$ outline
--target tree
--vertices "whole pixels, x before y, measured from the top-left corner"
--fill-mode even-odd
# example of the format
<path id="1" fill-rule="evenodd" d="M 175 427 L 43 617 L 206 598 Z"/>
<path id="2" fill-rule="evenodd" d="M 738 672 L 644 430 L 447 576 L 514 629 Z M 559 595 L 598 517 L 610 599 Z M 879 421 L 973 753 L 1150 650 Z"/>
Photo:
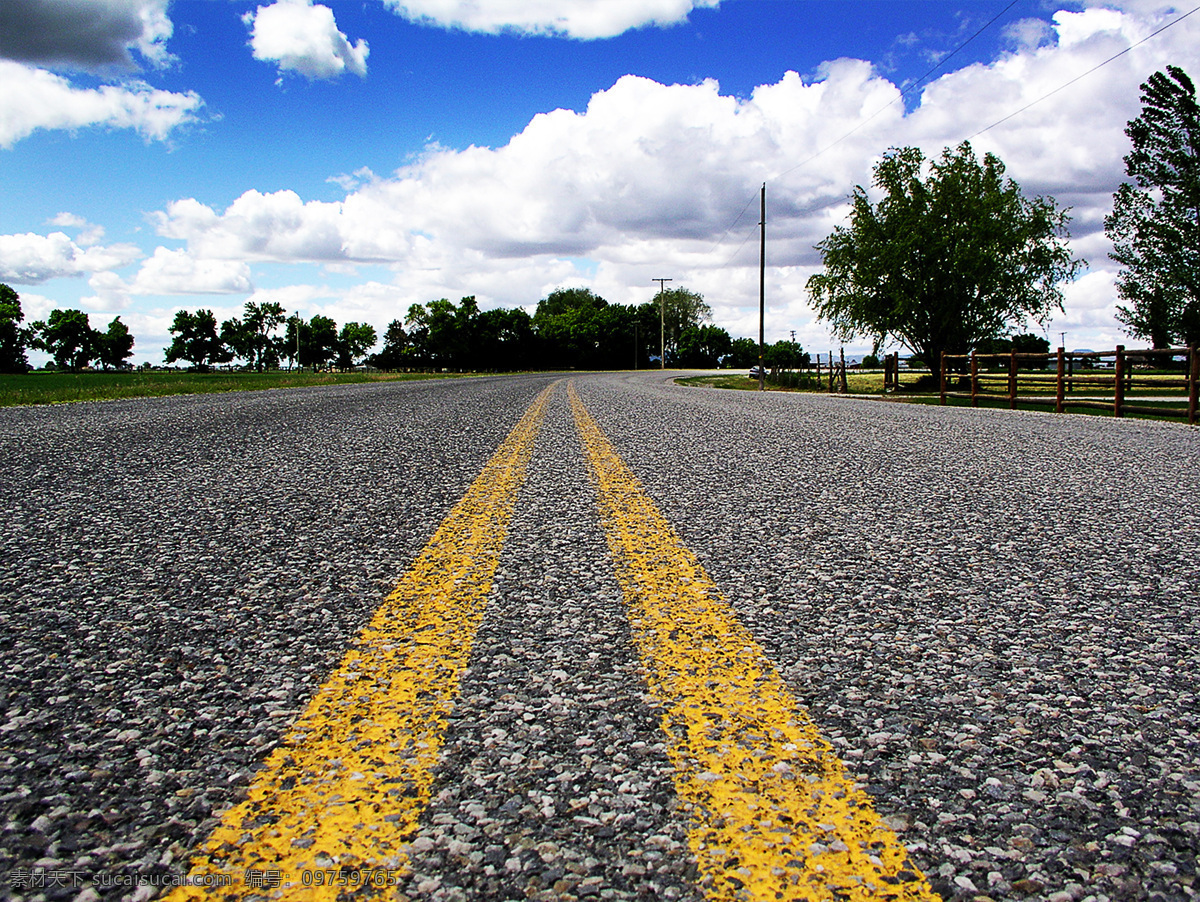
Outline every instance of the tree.
<path id="1" fill-rule="evenodd" d="M 301 340 L 300 361 L 301 365 L 317 368 L 326 368 L 338 353 L 338 330 L 336 322 L 331 318 L 318 314 L 312 317 L 306 328 L 301 330 Z"/>
<path id="2" fill-rule="evenodd" d="M 689 326 L 682 333 L 679 344 L 678 363 L 681 367 L 696 368 L 716 368 L 722 359 L 730 354 L 732 349 L 732 340 L 726 330 L 714 325 Z"/>
<path id="3" fill-rule="evenodd" d="M 751 338 L 741 337 L 733 340 L 731 347 L 731 356 L 730 365 L 736 369 L 745 369 L 757 365 L 759 361 L 759 343 Z"/>
<path id="4" fill-rule="evenodd" d="M 928 164 L 918 148 L 891 149 L 874 169 L 874 185 L 885 194 L 878 204 L 872 204 L 864 187 L 855 187 L 849 226 L 840 226 L 819 244 L 825 268 L 806 283 L 816 311 L 843 341 L 870 335 L 880 346 L 890 336 L 937 367 L 942 353 L 965 353 L 981 341 L 998 336 L 1009 323 L 1030 318 L 1041 323 L 1062 306 L 1061 282 L 1074 278 L 1085 264 L 1073 258 L 1066 244 L 1068 215 L 1049 198 L 1026 198 L 1013 180 L 1004 178 L 1004 164 L 990 153 L 979 163 L 967 141 Z"/>
<path id="5" fill-rule="evenodd" d="M 29 366 L 25 351 L 30 338 L 29 331 L 21 326 L 24 317 L 17 292 L 6 284 L 0 283 L 0 373 L 27 373 Z"/>
<path id="6" fill-rule="evenodd" d="M 222 322 L 220 329 L 220 340 L 231 353 L 232 357 L 246 360 L 248 364 L 253 365 L 255 356 L 252 331 L 240 319 L 234 317 Z"/>
<path id="7" fill-rule="evenodd" d="M 45 322 L 34 322 L 31 327 L 34 334 L 32 346 L 51 355 L 60 369 L 66 368 L 76 373 L 97 357 L 98 334 L 90 326 L 87 314 L 75 309 L 62 310 L 54 309 Z"/>
<path id="8" fill-rule="evenodd" d="M 1127 124 L 1126 132 L 1134 148 L 1125 158 L 1126 172 L 1137 184 L 1123 183 L 1114 195 L 1113 211 L 1105 220 L 1105 231 L 1113 244 L 1112 259 L 1123 267 L 1117 278 L 1118 295 L 1129 304 L 1118 308 L 1118 317 L 1132 336 L 1149 339 L 1157 349 L 1175 343 L 1200 344 L 1200 110 L 1194 85 L 1182 69 L 1169 65 L 1166 72 L 1156 72 L 1141 87 L 1142 114 Z"/>
<path id="9" fill-rule="evenodd" d="M 656 309 L 662 306 L 660 327 L 663 333 L 662 340 L 665 345 L 665 352 L 668 363 L 679 366 L 680 342 L 685 331 L 690 328 L 698 328 L 703 323 L 711 319 L 712 312 L 702 295 L 682 287 L 661 292 L 661 297 L 656 295 L 653 302 Z"/>
<path id="10" fill-rule="evenodd" d="M 364 323 L 352 322 L 344 325 L 339 333 L 337 346 L 338 356 L 338 366 L 342 369 L 352 369 L 356 364 L 377 341 L 377 334 L 374 327 Z"/>
<path id="11" fill-rule="evenodd" d="M 369 362 L 376 368 L 390 370 L 399 369 L 406 365 L 406 358 L 409 347 L 409 340 L 402 321 L 397 319 L 392 321 L 385 331 L 383 348 L 369 358 Z"/>
<path id="12" fill-rule="evenodd" d="M 764 364 L 772 370 L 793 370 L 809 366 L 812 357 L 803 350 L 799 342 L 780 340 L 764 349 Z"/>
<path id="13" fill-rule="evenodd" d="M 106 331 L 97 335 L 97 356 L 105 370 L 110 368 L 121 369 L 129 365 L 125 362 L 132 354 L 134 339 L 128 328 L 118 316 L 109 323 Z"/>
<path id="14" fill-rule="evenodd" d="M 193 314 L 183 310 L 177 311 L 172 325 L 169 330 L 174 337 L 172 343 L 165 353 L 165 361 L 169 364 L 181 359 L 188 361 L 201 370 L 206 371 L 211 366 L 229 362 L 233 358 L 233 354 L 218 335 L 216 318 L 211 310 L 202 309 Z"/>
<path id="15" fill-rule="evenodd" d="M 278 339 L 272 334 L 285 320 L 285 315 L 282 305 L 276 302 L 262 302 L 246 301 L 242 323 L 245 345 L 251 356 L 250 361 L 259 372 L 263 372 L 269 353 L 273 350 L 278 357 Z"/>

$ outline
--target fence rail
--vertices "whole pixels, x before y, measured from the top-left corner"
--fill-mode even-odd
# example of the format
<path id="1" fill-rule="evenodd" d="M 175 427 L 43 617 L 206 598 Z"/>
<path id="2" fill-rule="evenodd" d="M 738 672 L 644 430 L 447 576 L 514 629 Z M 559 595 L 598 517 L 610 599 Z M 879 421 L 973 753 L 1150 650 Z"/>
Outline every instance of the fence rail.
<path id="1" fill-rule="evenodd" d="M 1189 348 L 1128 350 L 1119 345 L 1113 352 L 1067 352 L 1061 347 L 1056 353 L 942 354 L 940 370 L 940 403 L 945 406 L 948 398 L 970 398 L 973 407 L 978 407 L 980 398 L 1007 398 L 1012 409 L 1021 404 L 1051 406 L 1060 414 L 1066 406 L 1111 409 L 1116 418 L 1129 413 L 1185 418 L 1190 425 L 1196 425 L 1200 392 L 1200 354 L 1194 346 Z M 1134 388 L 1187 388 L 1187 407 L 1162 407 L 1131 404 L 1126 399 Z M 1179 377 L 1150 377 L 1136 373 L 1135 365 L 1149 365 L 1164 358 L 1167 366 L 1182 355 L 1187 362 Z M 1067 398 L 1077 386 L 1112 390 L 1113 399 Z M 1018 385 L 1053 388 L 1054 397 L 1045 393 L 1019 394 Z M 1113 361 L 1113 374 L 1096 374 L 1093 370 L 1109 359 Z M 956 378 L 960 383 L 969 380 L 969 391 L 951 391 L 947 385 Z M 989 362 L 1007 361 L 1006 371 L 997 372 L 987 369 Z M 1085 372 L 1076 374 L 1076 361 L 1084 365 Z M 1047 369 L 1052 361 L 1056 364 L 1053 374 Z"/>

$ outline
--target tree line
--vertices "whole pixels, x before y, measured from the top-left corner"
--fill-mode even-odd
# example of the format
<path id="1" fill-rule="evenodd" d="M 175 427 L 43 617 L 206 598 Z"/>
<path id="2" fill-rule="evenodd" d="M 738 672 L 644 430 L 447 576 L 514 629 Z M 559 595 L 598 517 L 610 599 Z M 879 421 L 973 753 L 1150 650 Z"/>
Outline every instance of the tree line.
<path id="1" fill-rule="evenodd" d="M 749 338 L 735 338 L 711 322 L 711 309 L 700 294 L 684 287 L 662 292 L 651 301 L 638 305 L 613 304 L 587 288 L 560 288 L 541 300 L 532 316 L 522 308 L 481 310 L 474 296 L 411 305 L 404 318 L 391 320 L 378 351 L 368 354 L 380 341 L 373 325 L 357 322 L 341 325 L 320 313 L 306 320 L 273 302 L 246 302 L 243 315 L 220 322 L 210 309 L 177 311 L 170 329 L 172 340 L 164 355 L 164 363 L 184 362 L 201 371 L 238 362 L 256 371 L 289 367 L 350 369 L 363 364 L 390 370 L 506 371 L 540 369 L 623 369 L 656 366 L 712 368 L 720 365 L 747 368 L 758 363 L 758 343 Z M 118 316 L 102 334 L 91 327 L 86 313 L 78 310 L 53 310 L 47 320 L 24 327 L 19 297 L 8 285 L 0 285 L 0 372 L 27 372 L 27 348 L 48 352 L 56 368 L 77 372 L 98 362 L 104 369 L 127 369 L 135 340 Z M 809 365 L 809 357 L 796 342 L 780 341 L 764 350 L 767 366 L 788 369 Z"/>

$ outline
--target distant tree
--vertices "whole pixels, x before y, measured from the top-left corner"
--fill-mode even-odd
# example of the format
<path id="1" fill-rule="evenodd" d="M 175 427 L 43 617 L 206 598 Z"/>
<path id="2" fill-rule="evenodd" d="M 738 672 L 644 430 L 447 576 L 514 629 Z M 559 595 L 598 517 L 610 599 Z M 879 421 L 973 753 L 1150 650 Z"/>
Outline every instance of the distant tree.
<path id="1" fill-rule="evenodd" d="M 337 346 L 338 356 L 338 366 L 342 369 L 352 369 L 356 364 L 377 341 L 377 334 L 374 327 L 364 323 L 352 322 L 344 325 L 339 333 Z"/>
<path id="2" fill-rule="evenodd" d="M 98 357 L 104 369 L 123 369 L 128 366 L 127 361 L 133 352 L 134 338 L 127 327 L 118 316 L 109 323 L 106 332 L 98 334 L 97 347 Z"/>
<path id="3" fill-rule="evenodd" d="M 680 342 L 685 331 L 690 328 L 697 328 L 711 319 L 712 312 L 702 295 L 686 288 L 682 287 L 661 292 L 662 313 L 663 319 L 660 324 L 668 365 L 680 365 Z M 656 295 L 653 303 L 657 309 L 660 303 L 660 296 Z"/>
<path id="4" fill-rule="evenodd" d="M 312 317 L 306 330 L 301 331 L 301 365 L 325 368 L 338 356 L 338 328 L 334 319 L 318 314 Z"/>
<path id="5" fill-rule="evenodd" d="M 759 364 L 759 347 L 758 342 L 750 338 L 742 337 L 733 340 L 731 347 L 731 356 L 730 365 L 737 369 L 746 369 Z"/>
<path id="6" fill-rule="evenodd" d="M 229 362 L 233 357 L 233 353 L 224 343 L 218 334 L 216 317 L 211 310 L 202 309 L 193 314 L 183 310 L 177 311 L 172 325 L 169 330 L 174 337 L 165 354 L 167 364 L 183 360 L 204 371 L 213 366 Z"/>
<path id="7" fill-rule="evenodd" d="M 533 329 L 531 316 L 523 309 L 497 309 L 482 312 L 479 316 L 476 325 L 477 354 L 473 369 L 493 371 L 516 371 L 533 368 L 536 364 L 536 336 Z"/>
<path id="8" fill-rule="evenodd" d="M 30 339 L 29 331 L 21 326 L 24 317 L 17 292 L 6 284 L 0 283 L 0 373 L 27 373 L 29 366 L 25 351 Z"/>
<path id="9" fill-rule="evenodd" d="M 764 364 L 772 370 L 793 370 L 809 366 L 810 357 L 797 342 L 780 340 L 766 348 L 764 354 Z"/>
<path id="10" fill-rule="evenodd" d="M 532 318 L 532 324 L 542 344 L 545 365 L 554 368 L 598 368 L 602 338 L 611 326 L 605 327 L 601 318 L 603 313 L 609 306 L 608 301 L 587 288 L 558 288 L 540 301 Z"/>
<path id="11" fill-rule="evenodd" d="M 1111 258 L 1123 267 L 1117 278 L 1118 295 L 1128 304 L 1118 307 L 1117 316 L 1132 336 L 1148 339 L 1156 349 L 1178 343 L 1200 343 L 1200 109 L 1194 84 L 1182 69 L 1169 65 L 1166 72 L 1155 72 L 1141 87 L 1142 114 L 1129 122 L 1125 132 L 1133 144 L 1132 152 L 1125 157 L 1126 171 L 1136 184 L 1123 183 L 1115 194 L 1112 213 L 1105 219 L 1105 230 L 1113 245 Z"/>
<path id="12" fill-rule="evenodd" d="M 77 373 L 97 357 L 98 334 L 90 327 L 87 314 L 75 309 L 62 310 L 54 309 L 45 322 L 36 322 L 32 324 L 33 339 L 32 346 L 51 355 L 59 369 L 67 369 Z"/>
<path id="13" fill-rule="evenodd" d="M 964 353 L 982 341 L 998 336 L 1008 324 L 1029 318 L 1042 323 L 1055 310 L 1062 310 L 1061 282 L 1074 278 L 1084 264 L 1073 258 L 1066 243 L 1068 215 L 1049 198 L 1026 198 L 1013 180 L 1005 178 L 1002 161 L 988 153 L 980 163 L 967 141 L 928 164 L 919 148 L 891 149 L 874 168 L 874 184 L 884 197 L 875 205 L 861 185 L 853 193 L 849 226 L 840 226 L 819 244 L 825 269 L 808 280 L 807 287 L 817 312 L 844 341 L 864 334 L 881 344 L 889 337 L 897 340 L 937 368 L 943 352 Z"/>
<path id="14" fill-rule="evenodd" d="M 244 360 L 249 364 L 253 366 L 255 354 L 252 334 L 240 318 L 234 317 L 222 322 L 220 329 L 220 340 L 231 353 L 232 357 Z"/>
<path id="15" fill-rule="evenodd" d="M 242 323 L 245 334 L 245 343 L 251 355 L 250 361 L 260 373 L 264 370 L 269 352 L 274 349 L 277 358 L 279 351 L 279 339 L 273 334 L 278 327 L 284 324 L 286 318 L 282 305 L 276 302 L 262 302 L 246 301 Z"/>
<path id="16" fill-rule="evenodd" d="M 881 365 L 879 357 L 874 354 L 868 354 L 863 357 L 860 363 L 862 368 L 867 369 L 877 369 Z"/>
<path id="17" fill-rule="evenodd" d="M 409 340 L 402 321 L 393 319 L 384 333 L 384 342 L 381 350 L 369 358 L 370 365 L 380 369 L 391 370 L 399 369 L 407 365 L 406 356 L 409 346 Z"/>
<path id="18" fill-rule="evenodd" d="M 714 325 L 701 325 L 685 327 L 679 342 L 678 359 L 679 366 L 693 368 L 714 368 L 718 366 L 721 359 L 729 355 L 732 349 L 732 340 L 726 330 Z"/>
<path id="19" fill-rule="evenodd" d="M 1003 354 L 1015 351 L 1020 354 L 1029 353 L 1049 353 L 1050 343 L 1046 338 L 1030 333 L 1021 334 L 989 339 L 979 342 L 974 349 L 979 354 Z"/>

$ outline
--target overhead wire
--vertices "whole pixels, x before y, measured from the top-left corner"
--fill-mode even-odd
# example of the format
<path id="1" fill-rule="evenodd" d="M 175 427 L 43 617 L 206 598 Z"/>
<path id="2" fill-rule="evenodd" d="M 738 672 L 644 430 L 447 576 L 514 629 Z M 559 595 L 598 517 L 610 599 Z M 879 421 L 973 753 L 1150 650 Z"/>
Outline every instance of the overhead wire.
<path id="1" fill-rule="evenodd" d="M 1007 5 L 949 53 L 939 59 L 937 63 L 909 85 L 898 97 L 881 107 L 849 131 L 811 156 L 791 167 L 766 179 L 767 184 L 804 166 L 823 155 L 850 137 L 880 115 L 923 85 L 928 78 L 973 41 L 1013 7 L 1019 0 L 1011 0 Z M 723 233 L 706 256 L 710 255 L 717 250 L 744 215 L 746 211 L 759 195 L 757 191 L 750 197 L 745 205 L 730 225 Z M 734 260 L 749 239 L 747 236 L 729 261 Z"/>
<path id="2" fill-rule="evenodd" d="M 1181 15 L 1144 38 L 1116 53 L 1090 69 L 1051 91 L 1037 98 L 1024 106 L 969 136 L 966 140 L 971 140 L 1022 113 L 1044 100 L 1058 93 L 1133 50 L 1192 15 L 1200 10 L 1200 6 L 1196 6 L 1188 12 Z"/>

